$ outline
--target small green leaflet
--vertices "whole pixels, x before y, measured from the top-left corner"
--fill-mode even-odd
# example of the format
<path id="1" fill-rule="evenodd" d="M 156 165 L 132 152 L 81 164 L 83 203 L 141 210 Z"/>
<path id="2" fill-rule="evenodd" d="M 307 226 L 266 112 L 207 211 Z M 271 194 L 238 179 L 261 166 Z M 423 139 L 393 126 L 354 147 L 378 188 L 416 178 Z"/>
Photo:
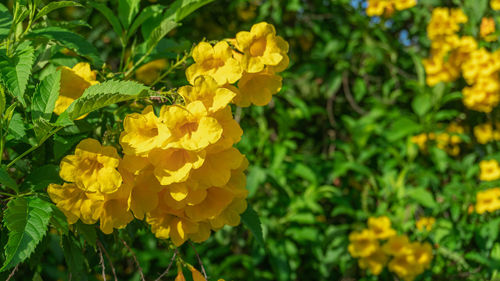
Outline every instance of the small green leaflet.
<path id="1" fill-rule="evenodd" d="M 119 81 L 111 80 L 99 84 L 93 85 L 86 89 L 81 97 L 75 100 L 66 111 L 70 119 L 73 120 L 83 115 L 112 104 L 148 96 L 149 92 L 149 88 L 141 84 L 131 81 Z"/>
<path id="2" fill-rule="evenodd" d="M 0 49 L 0 78 L 11 94 L 24 106 L 27 106 L 24 97 L 24 93 L 26 89 L 34 60 L 34 50 L 29 41 L 23 41 L 17 48 L 12 57 L 7 56 L 6 49 Z"/>
<path id="3" fill-rule="evenodd" d="M 57 71 L 44 78 L 41 82 L 37 87 L 34 94 L 32 103 L 31 107 L 32 111 L 32 120 L 37 120 L 38 118 L 42 118 L 49 121 L 54 109 L 56 101 L 59 95 L 61 74 L 61 71 Z"/>
<path id="4" fill-rule="evenodd" d="M 7 8 L 2 4 L 0 4 L 0 40 L 1 40 L 8 35 L 10 28 L 12 24 L 12 16 Z"/>
<path id="5" fill-rule="evenodd" d="M 52 213 L 51 204 L 36 197 L 20 197 L 10 201 L 7 206 L 4 216 L 4 224 L 8 230 L 8 241 L 5 247 L 5 254 L 6 260 L 0 271 L 4 271 L 13 267 L 27 259 L 35 249 L 37 245 L 43 238 L 47 231 L 49 221 Z"/>
<path id="6" fill-rule="evenodd" d="M 0 167 L 0 184 L 5 185 L 5 186 L 10 188 L 16 192 L 17 194 L 19 191 L 18 186 L 16 182 L 11 178 L 5 169 L 5 167 Z"/>
<path id="7" fill-rule="evenodd" d="M 34 20 L 35 21 L 55 10 L 60 8 L 72 6 L 82 6 L 81 4 L 73 1 L 55 1 L 49 3 L 41 9 L 40 10 L 37 14 Z"/>
<path id="8" fill-rule="evenodd" d="M 257 242 L 263 246 L 264 246 L 264 240 L 261 225 L 261 223 L 257 213 L 255 211 L 250 204 L 249 204 L 247 208 L 243 214 L 241 214 L 241 219 L 244 225 L 251 231 L 255 238 Z"/>

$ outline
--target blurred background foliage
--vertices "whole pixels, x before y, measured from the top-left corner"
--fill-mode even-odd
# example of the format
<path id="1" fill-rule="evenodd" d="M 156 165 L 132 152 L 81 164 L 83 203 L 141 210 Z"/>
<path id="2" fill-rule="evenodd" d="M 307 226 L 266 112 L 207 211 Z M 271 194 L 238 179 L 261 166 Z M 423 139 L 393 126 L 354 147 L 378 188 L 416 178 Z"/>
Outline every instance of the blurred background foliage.
<path id="1" fill-rule="evenodd" d="M 498 115 L 498 110 L 488 115 L 467 110 L 462 104 L 460 91 L 463 81 L 427 87 L 421 59 L 427 57 L 430 43 L 425 32 L 433 7 L 461 7 L 470 19 L 465 28 L 470 35 L 478 36 L 478 25 L 483 15 L 498 16 L 490 11 L 486 0 L 420 0 L 416 7 L 395 13 L 390 19 L 369 17 L 365 14 L 366 2 L 360 0 L 217 0 L 187 17 L 157 48 L 152 59 L 162 57 L 173 59 L 201 39 L 213 40 L 229 37 L 259 21 L 271 22 L 290 45 L 290 67 L 284 73 L 283 88 L 269 106 L 236 109 L 236 116 L 245 132 L 238 146 L 251 162 L 248 175 L 249 202 L 260 216 L 265 242 L 260 244 L 244 226 L 223 228 L 204 243 L 195 246 L 211 280 L 367 280 L 377 280 L 360 268 L 347 251 L 349 232 L 363 227 L 369 216 L 388 215 L 398 233 L 407 233 L 413 240 L 430 241 L 434 247 L 434 258 L 431 269 L 416 280 L 491 280 L 497 278 L 500 267 L 499 218 L 494 214 L 478 215 L 469 211 L 478 190 L 478 161 L 486 156 L 500 160 L 497 142 L 479 146 L 470 133 L 472 127 Z M 110 25 L 96 10 L 72 7 L 50 13 L 50 20 L 67 26 L 83 35 L 98 48 L 110 68 L 117 69 L 122 45 Z M 81 253 L 87 257 L 92 281 L 100 278 L 99 256 L 91 245 L 98 238 L 108 250 L 120 280 L 140 280 L 135 264 L 123 245 L 114 242 L 118 238 L 104 235 L 79 223 L 75 229 L 84 236 L 86 247 Z M 173 252 L 149 232 L 137 230 L 141 222 L 134 222 L 124 230 L 131 238 L 130 243 L 146 276 L 153 281 L 168 265 Z M 68 276 L 58 234 L 47 236 L 39 246 L 46 248 L 19 269 L 15 280 L 31 280 L 33 273 L 44 280 L 67 280 Z M 460 134 L 460 153 L 454 157 L 434 146 L 422 153 L 410 138 L 419 133 L 443 130 L 451 122 L 461 123 L 466 131 Z M 415 221 L 424 216 L 436 217 L 436 224 L 431 232 L 416 231 Z M 75 134 L 73 143 L 61 143 L 60 151 L 54 151 L 54 164 L 86 134 Z M 193 248 L 186 244 L 179 249 L 186 261 L 197 264 Z M 61 55 L 52 59 L 57 64 L 71 66 L 77 62 L 76 58 Z M 171 86 L 186 84 L 184 74 L 180 71 L 171 76 Z M 170 1 L 142 1 L 142 7 L 155 3 L 168 5 Z M 118 137 L 118 128 L 108 128 L 108 137 Z M 386 270 L 378 279 L 395 280 Z M 148 34 L 146 23 L 141 34 Z"/>

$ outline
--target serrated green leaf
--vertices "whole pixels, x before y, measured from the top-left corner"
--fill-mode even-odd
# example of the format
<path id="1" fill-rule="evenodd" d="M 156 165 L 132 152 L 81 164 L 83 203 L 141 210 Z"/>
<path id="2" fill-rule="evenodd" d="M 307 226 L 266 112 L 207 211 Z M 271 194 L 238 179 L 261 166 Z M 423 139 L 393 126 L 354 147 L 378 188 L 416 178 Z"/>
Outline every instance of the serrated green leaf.
<path id="1" fill-rule="evenodd" d="M 75 100 L 66 111 L 69 117 L 73 120 L 83 115 L 112 104 L 147 96 L 149 88 L 133 81 L 118 81 L 113 80 L 98 84 L 93 85 L 86 89 L 81 97 Z"/>
<path id="2" fill-rule="evenodd" d="M 169 19 L 164 19 L 160 24 L 160 25 L 155 28 L 146 42 L 147 49 L 151 50 L 152 49 L 158 44 L 160 40 L 168 34 L 171 30 L 177 26 L 177 23 Z"/>
<path id="3" fill-rule="evenodd" d="M 69 227 L 66 216 L 54 205 L 50 205 L 52 206 L 52 216 L 50 222 L 50 223 L 54 228 L 62 233 L 62 234 L 67 235 L 69 231 Z"/>
<path id="4" fill-rule="evenodd" d="M 66 235 L 62 237 L 62 244 L 64 252 L 66 263 L 70 273 L 71 271 L 72 280 L 77 281 L 84 281 L 88 280 L 87 275 L 85 268 L 85 259 L 83 255 L 83 251 L 74 238 Z"/>
<path id="5" fill-rule="evenodd" d="M 105 4 L 97 3 L 93 2 L 89 2 L 89 5 L 97 10 L 102 14 L 104 15 L 104 16 L 112 26 L 113 29 L 118 36 L 121 37 L 123 33 L 123 29 L 118 18 L 115 15 L 112 10 L 108 8 Z"/>
<path id="6" fill-rule="evenodd" d="M 33 191 L 43 191 L 47 188 L 49 184 L 54 183 L 58 183 L 61 181 L 59 175 L 59 166 L 52 164 L 47 164 L 32 170 L 24 179 L 23 186 L 32 190 Z"/>
<path id="7" fill-rule="evenodd" d="M 16 182 L 12 179 L 5 169 L 4 167 L 0 167 L 0 184 L 1 184 L 10 188 L 16 192 L 17 194 L 19 191 L 18 186 Z"/>
<path id="8" fill-rule="evenodd" d="M 21 197 L 12 200 L 8 203 L 4 218 L 4 224 L 9 231 L 9 236 L 7 244 L 5 246 L 5 254 L 6 260 L 0 271 L 4 271 L 13 267 L 22 262 L 29 257 L 37 245 L 42 239 L 46 233 L 52 210 L 51 204 L 36 197 Z"/>
<path id="9" fill-rule="evenodd" d="M 437 204 L 433 197 L 431 193 L 424 188 L 415 188 L 417 189 L 412 189 L 407 192 L 408 196 L 419 203 L 419 204 L 429 208 L 436 208 Z"/>
<path id="10" fill-rule="evenodd" d="M 26 130 L 25 123 L 22 117 L 18 112 L 14 113 L 9 123 L 8 132 L 8 139 L 14 139 L 19 140 L 23 139 L 26 135 Z"/>
<path id="11" fill-rule="evenodd" d="M 244 225 L 251 231 L 255 238 L 257 242 L 263 246 L 264 246 L 264 240 L 262 232 L 261 223 L 259 218 L 257 214 L 250 204 L 248 204 L 247 208 L 244 213 L 241 214 L 241 219 Z"/>
<path id="12" fill-rule="evenodd" d="M 57 71 L 44 78 L 41 82 L 37 87 L 34 94 L 31 107 L 32 111 L 32 120 L 36 120 L 42 118 L 46 120 L 50 120 L 53 111 L 55 106 L 56 101 L 59 95 L 60 85 L 61 71 Z"/>
<path id="13" fill-rule="evenodd" d="M 136 30 L 147 20 L 152 17 L 159 14 L 163 11 L 164 7 L 161 5 L 153 5 L 147 7 L 143 9 L 139 15 L 135 20 L 129 29 L 127 34 L 128 34 L 129 39 L 132 35 L 134 35 Z"/>
<path id="14" fill-rule="evenodd" d="M 12 16 L 7 8 L 2 4 L 0 4 L 0 40 L 1 40 L 7 36 L 10 30 L 10 28 L 12 24 Z"/>
<path id="15" fill-rule="evenodd" d="M 139 8 L 140 0 L 119 0 L 118 3 L 118 12 L 119 18 L 124 28 L 124 29 L 128 29 L 134 18 L 137 14 L 139 10 Z"/>
<path id="16" fill-rule="evenodd" d="M 82 6 L 80 3 L 72 1 L 54 1 L 49 3 L 41 9 L 35 17 L 34 21 L 35 21 L 46 15 L 51 12 L 57 9 L 72 6 Z"/>
<path id="17" fill-rule="evenodd" d="M 165 13 L 166 19 L 175 20 L 173 21 L 179 22 L 193 12 L 201 7 L 210 3 L 215 0 L 176 0 L 169 8 Z"/>
<path id="18" fill-rule="evenodd" d="M 48 27 L 32 30 L 28 35 L 29 38 L 33 38 L 42 37 L 47 39 L 58 43 L 63 46 L 73 50 L 78 54 L 85 57 L 89 58 L 93 63 L 99 67 L 101 67 L 103 63 L 96 48 L 84 38 L 78 34 L 69 30 L 59 27 L 51 26 L 53 27 Z"/>
<path id="19" fill-rule="evenodd" d="M 24 97 L 24 93 L 26 89 L 34 60 L 34 51 L 29 41 L 23 41 L 17 48 L 12 57 L 7 56 L 6 49 L 0 49 L 0 78 L 7 89 L 16 99 L 20 101 L 23 106 L 27 106 Z"/>

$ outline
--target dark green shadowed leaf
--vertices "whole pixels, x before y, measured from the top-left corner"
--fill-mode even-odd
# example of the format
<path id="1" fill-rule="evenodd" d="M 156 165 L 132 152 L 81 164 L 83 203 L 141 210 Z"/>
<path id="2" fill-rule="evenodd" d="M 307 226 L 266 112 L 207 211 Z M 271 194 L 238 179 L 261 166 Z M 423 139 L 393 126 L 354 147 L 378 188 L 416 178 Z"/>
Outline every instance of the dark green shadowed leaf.
<path id="1" fill-rule="evenodd" d="M 42 37 L 47 39 L 58 43 L 65 47 L 71 49 L 80 55 L 88 58 L 93 61 L 96 66 L 101 67 L 103 63 L 96 48 L 84 38 L 76 33 L 66 29 L 58 27 L 45 27 L 47 28 L 36 29 L 31 31 L 28 35 L 28 37 L 33 38 Z"/>
<path id="2" fill-rule="evenodd" d="M 6 260 L 0 271 L 4 271 L 13 267 L 27 259 L 32 253 L 37 245 L 42 239 L 46 233 L 52 210 L 51 204 L 36 197 L 21 197 L 12 200 L 8 203 L 4 218 L 4 224 L 9 231 L 9 236 L 7 244 L 5 246 L 5 254 Z"/>
<path id="3" fill-rule="evenodd" d="M 179 22 L 186 17 L 195 11 L 203 6 L 209 4 L 215 0 L 176 0 L 168 9 L 165 14 L 166 18 L 174 21 Z"/>
<path id="4" fill-rule="evenodd" d="M 241 214 L 241 219 L 244 225 L 251 231 L 255 238 L 257 242 L 263 246 L 264 246 L 264 240 L 262 232 L 261 223 L 257 213 L 254 210 L 251 205 L 248 205 L 248 206 L 244 213 Z"/>
<path id="5" fill-rule="evenodd" d="M 2 4 L 0 4 L 0 40 L 1 40 L 7 36 L 9 32 L 12 22 L 12 16 L 7 8 Z"/>
<path id="6" fill-rule="evenodd" d="M 139 8 L 140 0 L 119 0 L 118 3 L 118 15 L 120 20 L 122 24 L 125 29 L 128 29 L 132 21 L 137 14 L 139 10 Z"/>
<path id="7" fill-rule="evenodd" d="M 55 1 L 49 3 L 41 9 L 40 10 L 36 16 L 34 20 L 35 21 L 55 10 L 58 9 L 71 6 L 82 6 L 81 4 L 73 1 Z"/>
<path id="8" fill-rule="evenodd" d="M 118 18 L 115 15 L 112 10 L 107 7 L 106 5 L 99 3 L 89 2 L 89 5 L 94 8 L 98 10 L 100 13 L 104 15 L 104 16 L 112 26 L 113 29 L 118 36 L 121 37 L 123 33 L 123 29 Z"/>
<path id="9" fill-rule="evenodd" d="M 16 183 L 10 176 L 7 172 L 4 167 L 0 167 L 0 184 L 1 184 L 15 191 L 16 193 L 20 191 L 19 190 L 18 187 Z"/>
<path id="10" fill-rule="evenodd" d="M 83 255 L 81 247 L 77 243 L 75 239 L 69 236 L 64 235 L 62 238 L 62 245 L 63 247 L 65 260 L 69 270 L 71 273 L 71 280 L 78 281 L 84 281 L 88 280 L 87 274 L 85 266 L 85 259 Z"/>

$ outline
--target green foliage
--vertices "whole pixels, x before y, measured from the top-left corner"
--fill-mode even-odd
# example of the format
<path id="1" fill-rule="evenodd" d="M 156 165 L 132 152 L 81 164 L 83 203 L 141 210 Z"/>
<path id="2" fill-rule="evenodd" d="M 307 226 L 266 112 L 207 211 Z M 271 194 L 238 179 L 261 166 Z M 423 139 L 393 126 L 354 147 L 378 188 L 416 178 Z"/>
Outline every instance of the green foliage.
<path id="1" fill-rule="evenodd" d="M 19 45 L 13 55 L 9 56 L 6 49 L 0 49 L 0 78 L 10 93 L 25 107 L 26 103 L 24 95 L 28 82 L 34 60 L 34 50 L 28 40 Z"/>
<path id="2" fill-rule="evenodd" d="M 45 77 L 37 87 L 34 94 L 31 107 L 32 115 L 32 120 L 36 120 L 42 118 L 49 121 L 54 109 L 56 101 L 59 95 L 60 86 L 61 72 L 57 71 Z"/>
<path id="3" fill-rule="evenodd" d="M 9 231 L 9 238 L 5 248 L 5 253 L 6 259 L 0 271 L 8 270 L 28 258 L 46 233 L 52 210 L 49 203 L 36 197 L 29 197 L 25 198 L 21 197 L 10 201 L 7 206 L 4 218 L 4 224 Z"/>

